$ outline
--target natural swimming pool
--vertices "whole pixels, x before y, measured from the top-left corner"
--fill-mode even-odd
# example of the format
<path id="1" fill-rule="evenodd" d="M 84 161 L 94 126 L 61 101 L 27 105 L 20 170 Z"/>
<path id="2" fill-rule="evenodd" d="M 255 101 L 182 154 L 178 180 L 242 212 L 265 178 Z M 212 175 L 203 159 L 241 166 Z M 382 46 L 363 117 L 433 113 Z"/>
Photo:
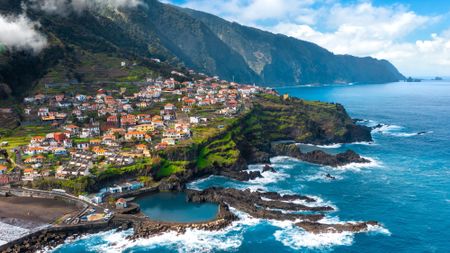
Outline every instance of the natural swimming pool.
<path id="1" fill-rule="evenodd" d="M 209 221 L 215 219 L 218 213 L 218 205 L 211 203 L 195 203 L 187 202 L 185 193 L 173 193 L 165 192 L 144 196 L 135 200 L 140 205 L 141 211 L 151 219 L 156 221 L 188 223 L 193 222 L 200 222 Z"/>

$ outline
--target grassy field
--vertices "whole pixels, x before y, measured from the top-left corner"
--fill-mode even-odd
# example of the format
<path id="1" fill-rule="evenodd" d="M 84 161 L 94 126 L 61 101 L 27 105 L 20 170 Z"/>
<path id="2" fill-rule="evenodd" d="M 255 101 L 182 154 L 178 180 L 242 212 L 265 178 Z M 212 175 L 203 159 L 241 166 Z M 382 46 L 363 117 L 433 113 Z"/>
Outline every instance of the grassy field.
<path id="1" fill-rule="evenodd" d="M 159 170 L 157 174 L 157 177 L 161 178 L 163 177 L 167 177 L 174 174 L 181 172 L 185 170 L 187 165 L 190 162 L 186 161 L 164 161 L 161 168 Z"/>
<path id="2" fill-rule="evenodd" d="M 0 128 L 0 143 L 5 141 L 10 144 L 6 148 L 11 149 L 21 146 L 29 144 L 32 137 L 37 136 L 42 136 L 55 131 L 54 129 L 49 126 L 27 126 L 23 127 L 19 127 L 13 130 L 3 129 Z"/>

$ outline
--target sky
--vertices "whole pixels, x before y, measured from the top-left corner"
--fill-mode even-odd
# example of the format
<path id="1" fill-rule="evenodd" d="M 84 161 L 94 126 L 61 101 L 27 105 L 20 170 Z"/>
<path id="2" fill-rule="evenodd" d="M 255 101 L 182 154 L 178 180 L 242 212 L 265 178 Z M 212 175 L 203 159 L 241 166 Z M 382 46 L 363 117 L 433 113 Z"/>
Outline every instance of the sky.
<path id="1" fill-rule="evenodd" d="M 402 73 L 408 76 L 450 76 L 450 0 L 411 0 L 407 1 L 391 0 L 165 0 L 164 2 L 207 12 L 217 15 L 227 20 L 273 32 L 278 33 L 313 42 L 337 54 L 349 54 L 359 56 L 370 56 L 391 61 Z"/>

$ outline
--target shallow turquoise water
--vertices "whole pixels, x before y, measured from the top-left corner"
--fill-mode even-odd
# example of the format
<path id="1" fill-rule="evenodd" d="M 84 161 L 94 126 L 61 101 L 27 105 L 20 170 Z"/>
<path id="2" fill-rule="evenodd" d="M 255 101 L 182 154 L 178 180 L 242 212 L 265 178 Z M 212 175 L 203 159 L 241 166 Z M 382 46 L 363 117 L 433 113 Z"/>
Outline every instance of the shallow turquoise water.
<path id="1" fill-rule="evenodd" d="M 136 199 L 136 201 L 140 206 L 142 212 L 147 216 L 153 220 L 168 222 L 178 222 L 182 223 L 193 222 L 199 222 L 212 220 L 217 216 L 218 210 L 218 205 L 211 203 L 204 203 L 200 204 L 194 203 L 188 203 L 186 200 L 186 194 L 182 193 L 157 193 Z"/>
<path id="2" fill-rule="evenodd" d="M 338 211 L 328 215 L 326 222 L 376 220 L 383 224 L 383 228 L 373 229 L 370 233 L 354 235 L 350 234 L 336 234 L 312 235 L 293 227 L 291 223 L 252 219 L 245 214 L 236 212 L 242 219 L 223 231 L 213 232 L 191 231 L 185 235 L 168 234 L 132 243 L 124 239 L 129 231 L 118 233 L 112 231 L 87 237 L 59 248 L 56 252 L 330 252 L 450 252 L 450 83 L 440 82 L 398 83 L 377 85 L 334 86 L 279 89 L 280 92 L 308 99 L 343 103 L 353 117 L 367 120 L 364 124 L 373 125 L 379 123 L 387 124 L 384 128 L 374 133 L 375 144 L 362 144 L 337 145 L 329 151 L 334 152 L 351 148 L 366 157 L 373 159 L 373 164 L 361 167 L 353 166 L 337 169 L 312 165 L 286 158 L 273 158 L 278 173 L 264 172 L 265 178 L 243 183 L 219 177 L 211 177 L 191 184 L 190 187 L 201 189 L 210 186 L 221 186 L 241 188 L 262 189 L 284 193 L 296 193 L 314 196 L 320 201 L 337 207 Z M 323 178 L 327 172 L 339 179 L 331 182 Z M 254 165 L 251 169 L 260 170 L 262 166 Z M 418 132 L 427 132 L 421 136 Z"/>

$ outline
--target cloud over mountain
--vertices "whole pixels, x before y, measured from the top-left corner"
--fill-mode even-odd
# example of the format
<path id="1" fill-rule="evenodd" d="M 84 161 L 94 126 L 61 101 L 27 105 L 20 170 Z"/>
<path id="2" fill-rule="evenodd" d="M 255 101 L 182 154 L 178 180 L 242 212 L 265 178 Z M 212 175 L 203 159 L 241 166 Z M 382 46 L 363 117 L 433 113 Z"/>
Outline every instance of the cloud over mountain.
<path id="1" fill-rule="evenodd" d="M 86 10 L 97 8 L 103 8 L 107 7 L 115 9 L 122 7 L 129 8 L 133 8 L 143 4 L 142 0 L 32 0 L 32 7 L 46 12 L 50 14 L 54 14 L 65 15 L 73 11 L 80 13 Z"/>
<path id="2" fill-rule="evenodd" d="M 280 33 L 300 39 L 316 43 L 336 53 L 388 59 L 409 75 L 439 74 L 444 75 L 450 74 L 450 54 L 446 53 L 450 51 L 450 37 L 448 32 L 440 30 L 424 33 L 428 28 L 442 21 L 446 14 L 439 15 L 419 13 L 412 10 L 410 5 L 400 3 L 379 5 L 370 0 L 354 1 L 332 0 L 321 1 L 315 0 L 298 1 L 294 0 L 228 0 L 218 1 L 196 0 L 182 1 L 182 6 L 212 13 L 229 20 L 238 22 L 245 25 L 253 26 L 276 33 Z M 178 0 L 169 0 L 176 4 Z"/>
<path id="3" fill-rule="evenodd" d="M 0 44 L 4 45 L 7 49 L 12 50 L 30 50 L 36 53 L 40 52 L 47 44 L 47 38 L 35 29 L 39 24 L 30 20 L 30 19 L 23 14 L 22 14 L 18 16 L 6 16 L 0 15 Z"/>

